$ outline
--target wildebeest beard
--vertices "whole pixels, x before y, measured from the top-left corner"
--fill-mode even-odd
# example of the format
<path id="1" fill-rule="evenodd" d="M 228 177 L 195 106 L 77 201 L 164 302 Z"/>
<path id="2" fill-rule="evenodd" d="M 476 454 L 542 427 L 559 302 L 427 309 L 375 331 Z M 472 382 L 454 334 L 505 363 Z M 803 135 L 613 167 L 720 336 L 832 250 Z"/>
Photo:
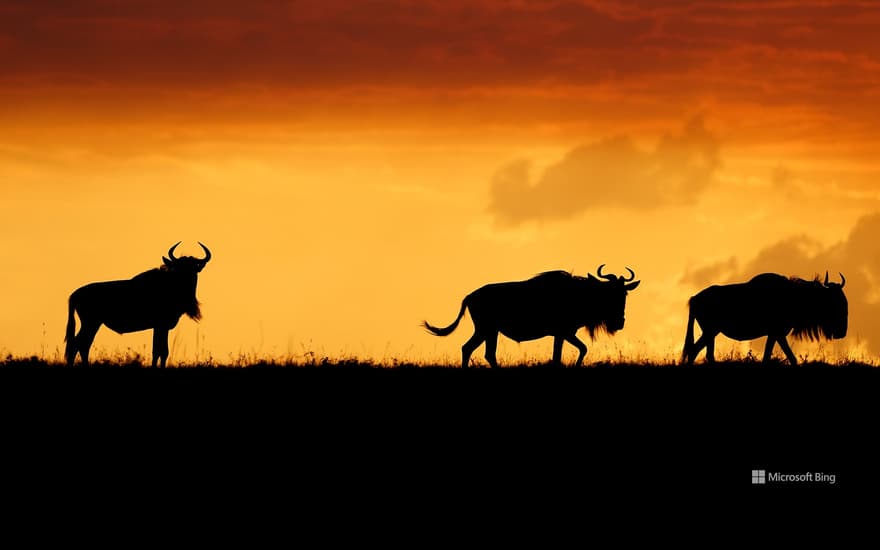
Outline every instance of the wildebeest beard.
<path id="1" fill-rule="evenodd" d="M 197 299 L 195 293 L 196 282 L 194 278 L 191 289 L 187 290 L 185 295 L 180 297 L 180 302 L 183 307 L 183 311 L 187 316 L 196 321 L 199 321 L 201 317 L 200 304 Z"/>
<path id="2" fill-rule="evenodd" d="M 200 307 L 200 303 L 193 297 L 191 302 L 184 311 L 187 316 L 196 321 L 199 321 L 201 317 Z"/>
<path id="3" fill-rule="evenodd" d="M 605 333 L 606 334 L 612 334 L 617 331 L 610 330 L 604 320 L 589 320 L 585 327 L 591 339 L 595 340 L 597 334 Z"/>

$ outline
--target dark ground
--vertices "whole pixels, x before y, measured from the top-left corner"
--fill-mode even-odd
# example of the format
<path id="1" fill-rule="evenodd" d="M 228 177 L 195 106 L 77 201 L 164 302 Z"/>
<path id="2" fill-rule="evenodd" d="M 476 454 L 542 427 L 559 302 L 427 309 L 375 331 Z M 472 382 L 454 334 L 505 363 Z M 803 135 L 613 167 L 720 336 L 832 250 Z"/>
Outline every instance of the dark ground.
<path id="1" fill-rule="evenodd" d="M 89 464 L 131 464 L 138 468 L 183 468 L 201 482 L 216 479 L 206 473 L 216 468 L 226 483 L 241 483 L 241 474 L 255 483 L 326 494 L 310 485 L 319 480 L 337 495 L 389 493 L 404 501 L 426 496 L 452 498 L 477 507 L 480 498 L 519 503 L 520 495 L 536 495 L 520 502 L 527 507 L 565 494 L 579 501 L 598 490 L 725 493 L 781 490 L 750 485 L 751 470 L 835 473 L 835 486 L 810 486 L 811 492 L 877 488 L 880 483 L 876 446 L 880 368 L 864 365 L 725 363 L 692 366 L 595 365 L 579 369 L 537 366 L 491 370 L 407 366 L 386 369 L 352 364 L 299 367 L 256 365 L 245 368 L 171 368 L 162 370 L 116 365 L 71 368 L 24 360 L 0 363 L 0 398 L 7 442 L 16 437 L 17 449 L 50 468 L 87 458 Z"/>

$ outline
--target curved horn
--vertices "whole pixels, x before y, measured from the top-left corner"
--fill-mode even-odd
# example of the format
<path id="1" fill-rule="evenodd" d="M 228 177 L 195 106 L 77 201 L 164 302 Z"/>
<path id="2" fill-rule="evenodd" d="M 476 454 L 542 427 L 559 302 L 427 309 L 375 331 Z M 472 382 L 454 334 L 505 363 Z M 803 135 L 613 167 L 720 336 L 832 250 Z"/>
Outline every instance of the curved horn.
<path id="1" fill-rule="evenodd" d="M 635 279 L 635 275 L 633 271 L 628 267 L 626 267 L 627 271 L 629 271 L 630 275 L 630 277 L 628 278 L 623 278 L 621 279 L 625 282 L 629 282 Z"/>
<path id="2" fill-rule="evenodd" d="M 602 264 L 598 267 L 597 271 L 597 275 L 601 278 L 608 280 L 612 280 L 616 279 L 616 275 L 604 274 L 602 272 L 602 268 L 607 264 Z"/>
<path id="3" fill-rule="evenodd" d="M 200 262 L 204 264 L 208 262 L 211 259 L 212 255 L 210 251 L 203 243 L 199 242 L 198 243 L 202 248 L 207 256 L 205 258 L 200 260 Z"/>
<path id="4" fill-rule="evenodd" d="M 179 241 L 170 248 L 168 252 L 168 256 L 171 261 L 177 261 L 177 259 L 179 259 L 174 256 L 174 251 L 179 244 L 181 244 L 181 241 Z"/>
<path id="5" fill-rule="evenodd" d="M 826 286 L 828 285 L 829 279 L 828 271 L 826 270 L 825 278 L 824 281 L 823 285 Z"/>
<path id="6" fill-rule="evenodd" d="M 841 278 L 842 281 L 840 287 L 843 288 L 846 282 L 845 278 L 842 273 L 839 272 L 839 274 Z"/>

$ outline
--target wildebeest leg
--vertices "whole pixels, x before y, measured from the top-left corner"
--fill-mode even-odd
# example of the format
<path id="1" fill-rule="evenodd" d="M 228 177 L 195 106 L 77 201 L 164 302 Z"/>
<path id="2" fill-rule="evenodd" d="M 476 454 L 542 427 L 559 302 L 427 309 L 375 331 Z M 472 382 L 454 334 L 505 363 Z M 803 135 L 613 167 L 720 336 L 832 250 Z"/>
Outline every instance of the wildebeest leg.
<path id="1" fill-rule="evenodd" d="M 154 328 L 153 337 L 153 347 L 152 366 L 156 367 L 158 361 L 160 368 L 165 368 L 167 358 L 169 353 L 168 346 L 168 329 L 163 329 L 158 327 Z"/>
<path id="2" fill-rule="evenodd" d="M 692 346 L 687 352 L 687 364 L 692 365 L 696 359 L 701 350 L 706 346 L 706 342 L 708 338 L 707 333 L 704 332 L 696 342 Z M 708 352 L 707 354 L 707 361 L 708 359 Z"/>
<path id="3" fill-rule="evenodd" d="M 776 338 L 772 335 L 768 335 L 766 343 L 763 357 L 762 361 L 765 363 L 770 361 L 772 354 L 773 347 L 776 342 Z M 782 346 L 780 343 L 780 349 Z"/>
<path id="4" fill-rule="evenodd" d="M 476 331 L 472 336 L 462 347 L 462 368 L 468 368 L 470 358 L 473 352 L 482 344 L 485 339 Z"/>
<path id="5" fill-rule="evenodd" d="M 713 364 L 715 363 L 714 350 L 715 339 L 715 335 L 704 334 L 701 339 L 705 337 L 706 355 L 706 359 L 708 363 Z"/>
<path id="6" fill-rule="evenodd" d="M 490 367 L 494 368 L 498 367 L 496 356 L 497 341 L 498 337 L 498 332 L 494 332 L 486 337 L 485 357 L 490 366 Z"/>
<path id="7" fill-rule="evenodd" d="M 66 364 L 71 367 L 74 364 L 75 358 L 79 350 L 78 347 L 78 339 L 74 336 L 68 338 L 65 347 L 65 352 Z"/>
<path id="8" fill-rule="evenodd" d="M 565 337 L 565 341 L 569 342 L 578 349 L 579 353 L 578 357 L 575 364 L 576 367 L 580 367 L 585 356 L 587 352 L 587 346 L 583 342 L 578 339 L 576 335 L 573 334 Z"/>
<path id="9" fill-rule="evenodd" d="M 559 336 L 554 336 L 553 347 L 552 364 L 557 366 L 561 364 L 562 349 L 564 341 L 565 341 L 563 337 Z"/>
<path id="10" fill-rule="evenodd" d="M 83 322 L 80 331 L 75 338 L 75 349 L 79 351 L 82 361 L 83 366 L 89 365 L 89 358 L 90 348 L 93 342 L 97 332 L 101 325 L 100 323 Z M 68 364 L 72 366 L 76 353 L 74 352 L 72 356 L 68 358 Z"/>
<path id="11" fill-rule="evenodd" d="M 790 347 L 785 336 L 783 336 L 779 338 L 778 337 L 777 342 L 792 366 L 796 366 L 798 364 L 797 360 Z"/>

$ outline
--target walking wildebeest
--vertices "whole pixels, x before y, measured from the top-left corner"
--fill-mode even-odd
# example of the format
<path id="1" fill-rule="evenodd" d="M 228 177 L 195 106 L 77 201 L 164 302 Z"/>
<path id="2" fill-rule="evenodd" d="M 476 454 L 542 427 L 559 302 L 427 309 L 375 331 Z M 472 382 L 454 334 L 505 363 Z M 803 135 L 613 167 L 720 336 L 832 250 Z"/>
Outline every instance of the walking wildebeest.
<path id="1" fill-rule="evenodd" d="M 203 259 L 187 256 L 176 258 L 173 253 L 179 242 L 169 249 L 168 258 L 162 257 L 164 265 L 142 273 L 128 280 L 123 280 L 91 283 L 74 291 L 69 298 L 69 312 L 65 339 L 67 364 L 72 365 L 78 352 L 84 364 L 88 364 L 90 347 L 102 323 L 119 334 L 153 329 L 152 366 L 165 367 L 169 352 L 168 343 L 168 332 L 175 327 L 184 313 L 194 320 L 200 320 L 201 314 L 196 295 L 197 275 L 211 258 L 211 252 L 205 245 L 199 243 L 206 255 Z M 81 325 L 79 333 L 74 336 L 75 325 L 74 312 L 78 314 Z"/>
<path id="2" fill-rule="evenodd" d="M 474 324 L 474 334 L 462 347 L 462 367 L 467 368 L 471 354 L 485 341 L 485 357 L 491 367 L 497 367 L 496 352 L 498 333 L 518 342 L 554 336 L 553 364 L 561 364 L 562 342 L 567 341 L 578 349 L 579 353 L 575 366 L 580 366 L 587 351 L 586 345 L 577 338 L 576 331 L 585 326 L 592 339 L 598 330 L 604 330 L 611 334 L 623 328 L 627 292 L 635 289 L 641 281 L 630 282 L 636 277 L 629 267 L 630 278 L 602 273 L 603 263 L 596 272 L 603 282 L 590 274 L 586 277 L 575 276 L 565 271 L 547 271 L 525 281 L 488 284 L 467 295 L 463 300 L 458 316 L 450 326 L 443 328 L 434 327 L 424 321 L 423 326 L 434 335 L 445 336 L 453 333 L 467 308 Z"/>
<path id="3" fill-rule="evenodd" d="M 719 333 L 733 339 L 742 341 L 767 336 L 763 361 L 770 361 L 774 344 L 778 343 L 791 365 L 796 365 L 797 361 L 786 339 L 790 333 L 796 338 L 805 338 L 810 340 L 843 338 L 847 331 L 848 303 L 843 291 L 846 280 L 841 273 L 841 284 L 829 283 L 827 271 L 824 283 L 817 277 L 812 281 L 770 273 L 759 274 L 746 283 L 710 286 L 689 299 L 689 317 L 681 361 L 692 364 L 700 351 L 705 347 L 707 362 L 714 363 L 714 340 Z M 699 323 L 703 335 L 694 343 L 694 320 Z"/>

